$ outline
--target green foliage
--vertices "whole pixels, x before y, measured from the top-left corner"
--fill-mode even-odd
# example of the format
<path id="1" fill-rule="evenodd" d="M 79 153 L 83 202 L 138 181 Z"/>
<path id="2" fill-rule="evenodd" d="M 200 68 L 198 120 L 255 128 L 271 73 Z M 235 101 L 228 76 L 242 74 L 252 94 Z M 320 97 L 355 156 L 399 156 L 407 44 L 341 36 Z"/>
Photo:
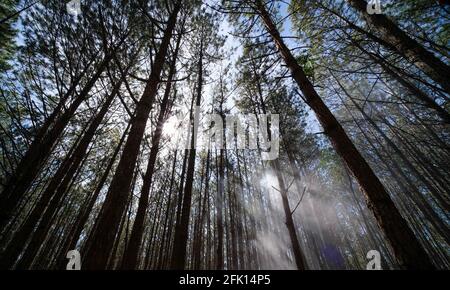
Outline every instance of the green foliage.
<path id="1" fill-rule="evenodd" d="M 11 67 L 8 61 L 11 60 L 17 47 L 14 39 L 16 35 L 17 31 L 13 27 L 13 23 L 17 20 L 18 16 L 16 15 L 4 23 L 0 24 L 0 73 L 1 73 L 11 68 Z M 17 5 L 19 1 L 17 0 L 0 0 L 0 20 L 5 19 L 14 14 Z"/>
<path id="2" fill-rule="evenodd" d="M 307 76 L 313 80 L 314 78 L 314 71 L 315 73 L 314 66 L 314 62 L 312 58 L 309 54 L 301 54 L 303 55 L 298 55 L 296 58 L 297 61 L 303 69 L 306 75 Z"/>
<path id="3" fill-rule="evenodd" d="M 344 178 L 344 169 L 341 164 L 342 164 L 338 157 L 332 148 L 324 148 L 320 151 L 319 168 L 327 172 L 327 176 L 329 176 L 329 180 L 333 180 L 336 184 L 341 184 L 345 183 Z"/>

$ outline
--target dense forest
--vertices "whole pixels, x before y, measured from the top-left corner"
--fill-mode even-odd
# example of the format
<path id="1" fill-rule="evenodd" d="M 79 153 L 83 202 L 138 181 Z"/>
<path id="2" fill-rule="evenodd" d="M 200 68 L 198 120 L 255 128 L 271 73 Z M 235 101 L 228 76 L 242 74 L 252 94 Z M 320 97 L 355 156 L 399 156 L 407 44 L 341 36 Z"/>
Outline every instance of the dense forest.
<path id="1" fill-rule="evenodd" d="M 316 269 L 366 269 L 374 252 L 380 255 L 382 269 L 450 269 L 450 6 L 448 1 L 414 0 L 401 1 L 385 0 L 378 1 L 350 0 L 71 0 L 0 0 L 0 269 L 66 269 L 72 250 L 80 253 L 81 269 L 207 269 L 211 270 Z M 234 116 L 242 116 L 247 122 L 241 126 Z M 239 129 L 249 137 L 240 141 Z M 277 156 L 267 156 L 274 149 Z"/>

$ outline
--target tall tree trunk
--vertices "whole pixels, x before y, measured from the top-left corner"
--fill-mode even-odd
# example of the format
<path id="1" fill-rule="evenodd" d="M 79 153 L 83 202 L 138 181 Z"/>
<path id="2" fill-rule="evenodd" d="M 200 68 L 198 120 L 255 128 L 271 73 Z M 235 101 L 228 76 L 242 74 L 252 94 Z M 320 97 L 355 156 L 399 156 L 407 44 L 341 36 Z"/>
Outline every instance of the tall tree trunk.
<path id="1" fill-rule="evenodd" d="M 280 194 L 281 197 L 286 220 L 285 222 L 289 235 L 296 265 L 298 270 L 303 270 L 307 269 L 307 267 L 304 256 L 302 252 L 295 225 L 293 219 L 291 210 L 289 202 L 288 194 L 289 188 L 286 187 L 282 174 L 279 160 L 276 159 L 270 162 L 270 166 L 276 174 L 277 180 L 280 188 L 276 189 Z M 264 97 L 260 79 L 260 75 L 258 74 L 257 69 L 253 61 L 253 70 L 256 78 L 257 94 L 258 95 L 262 113 L 267 115 L 267 110 Z M 272 133 L 268 130 L 268 137 L 272 139 Z M 257 120 L 259 127 L 259 120 Z"/>
<path id="2" fill-rule="evenodd" d="M 171 209 L 172 201 L 172 197 L 173 187 L 175 179 L 175 172 L 177 159 L 177 155 L 178 151 L 176 149 L 173 158 L 172 169 L 169 188 L 168 195 L 169 193 L 167 204 L 165 217 L 165 221 L 163 227 L 163 231 L 161 245 L 161 249 L 159 254 L 158 263 L 156 269 L 161 270 L 166 265 L 163 263 L 163 259 L 166 260 L 165 258 L 167 254 L 169 248 L 165 245 L 170 243 L 165 241 L 166 239 L 170 241 L 171 233 L 171 222 L 169 221 L 169 214 Z M 170 220 L 172 220 L 172 214 Z"/>
<path id="3" fill-rule="evenodd" d="M 195 263 L 194 265 L 194 269 L 202 269 L 202 264 L 204 270 L 206 262 L 202 263 L 201 254 L 201 249 L 203 249 L 203 241 L 204 223 L 205 217 L 207 213 L 207 201 L 209 201 L 209 190 L 210 178 L 209 180 L 210 172 L 210 160 L 211 150 L 208 151 L 206 158 L 206 163 L 205 168 L 206 166 L 205 179 L 205 187 L 200 216 L 199 223 L 198 228 L 199 226 L 198 242 L 197 240 L 199 251 L 194 252 L 194 259 Z M 209 232 L 209 227 L 208 230 Z"/>
<path id="4" fill-rule="evenodd" d="M 151 140 L 152 145 L 148 162 L 145 175 L 144 176 L 138 207 L 131 234 L 129 244 L 125 250 L 122 265 L 122 269 L 135 269 L 138 265 L 138 256 L 143 233 L 144 227 L 145 214 L 147 210 L 148 204 L 149 194 L 152 182 L 152 179 L 161 137 L 164 123 L 167 117 L 167 112 L 170 111 L 169 104 L 169 97 L 171 92 L 172 80 L 175 73 L 177 56 L 182 36 L 180 32 L 177 42 L 168 76 L 167 83 L 158 118 L 155 132 Z"/>
<path id="5" fill-rule="evenodd" d="M 77 242 L 96 202 L 101 190 L 106 182 L 111 170 L 113 165 L 115 162 L 126 136 L 129 129 L 130 125 L 128 125 L 121 137 L 102 176 L 101 177 L 99 182 L 96 187 L 94 193 L 87 200 L 88 203 L 79 214 L 76 219 L 62 247 L 58 254 L 58 258 L 57 265 L 58 269 L 63 269 L 64 263 L 67 261 L 66 256 L 67 252 L 72 249 L 75 249 Z"/>
<path id="6" fill-rule="evenodd" d="M 171 261 L 171 269 L 185 269 L 186 246 L 188 237 L 189 221 L 190 211 L 191 207 L 192 193 L 195 166 L 196 148 L 195 150 L 197 127 L 196 129 L 197 123 L 193 121 L 192 127 L 191 148 L 189 151 L 189 156 L 186 175 L 186 183 L 184 189 L 184 193 L 180 218 L 180 220 L 175 229 L 174 246 Z M 200 44 L 200 50 L 198 68 L 197 97 L 196 95 L 196 113 L 199 114 L 197 111 L 201 104 L 202 89 L 203 81 L 203 37 Z"/>
<path id="7" fill-rule="evenodd" d="M 223 226 L 223 210 L 224 188 L 224 149 L 220 149 L 219 162 L 217 165 L 218 175 L 217 173 L 218 178 L 217 183 L 218 181 L 217 202 L 217 222 L 216 220 L 217 226 L 217 235 L 216 262 L 215 269 L 220 271 L 223 267 L 224 262 L 223 259 L 223 237 L 224 233 Z"/>
<path id="8" fill-rule="evenodd" d="M 113 242 L 117 234 L 121 217 L 126 207 L 126 203 L 130 190 L 132 177 L 148 117 L 156 95 L 162 69 L 165 61 L 173 31 L 175 27 L 182 2 L 178 0 L 175 5 L 168 20 L 166 29 L 158 51 L 155 58 L 150 77 L 145 88 L 142 96 L 136 107 L 136 114 L 132 121 L 130 132 L 124 147 L 124 153 L 120 160 L 113 178 L 104 203 L 102 209 L 101 215 L 98 220 L 96 230 L 90 238 L 92 246 L 89 248 L 83 265 L 85 269 L 104 269 L 106 265 L 113 246 Z"/>
<path id="9" fill-rule="evenodd" d="M 387 237 L 399 262 L 403 267 L 411 269 L 429 269 L 434 268 L 424 249 L 411 230 L 406 222 L 400 214 L 383 185 L 352 142 L 342 127 L 317 93 L 311 83 L 307 78 L 304 72 L 288 48 L 284 43 L 278 31 L 266 9 L 260 0 L 256 0 L 256 11 L 261 17 L 269 33 L 272 37 L 286 64 L 289 68 L 294 79 L 303 93 L 307 103 L 315 113 L 325 132 L 328 136 L 336 151 L 344 160 L 346 164 L 358 182 L 366 196 L 368 205 L 372 209 L 377 220 Z"/>
<path id="10" fill-rule="evenodd" d="M 298 270 L 303 270 L 308 269 L 304 258 L 302 252 L 293 219 L 292 215 L 293 215 L 289 204 L 288 193 L 289 188 L 286 187 L 281 171 L 280 165 L 278 160 L 273 160 L 272 164 L 277 177 L 278 183 L 280 187 L 278 190 L 281 195 L 283 206 L 284 211 L 286 219 L 285 223 L 287 227 L 289 234 L 291 242 L 295 260 Z"/>
<path id="11" fill-rule="evenodd" d="M 205 195 L 202 195 L 204 181 L 206 184 L 209 182 L 205 176 L 205 167 L 207 162 L 205 158 L 202 158 L 202 163 L 201 176 L 199 194 L 197 200 L 198 200 L 196 208 L 196 213 L 194 222 L 193 237 L 191 256 L 191 268 L 198 271 L 200 263 L 200 258 L 202 251 L 200 246 L 199 241 L 201 235 L 202 229 L 200 225 L 201 215 L 202 210 L 204 207 L 204 203 L 203 203 Z"/>
<path id="12" fill-rule="evenodd" d="M 230 214 L 230 223 L 229 232 L 231 236 L 231 255 L 228 253 L 229 256 L 231 256 L 231 260 L 232 262 L 229 269 L 233 270 L 237 270 L 239 261 L 238 260 L 238 251 L 237 232 L 236 218 L 237 220 L 236 211 L 236 183 L 233 176 L 229 171 L 229 166 L 226 166 L 227 174 L 227 184 L 229 189 L 228 200 L 228 206 Z M 228 160 L 228 155 L 225 150 L 225 159 Z"/>

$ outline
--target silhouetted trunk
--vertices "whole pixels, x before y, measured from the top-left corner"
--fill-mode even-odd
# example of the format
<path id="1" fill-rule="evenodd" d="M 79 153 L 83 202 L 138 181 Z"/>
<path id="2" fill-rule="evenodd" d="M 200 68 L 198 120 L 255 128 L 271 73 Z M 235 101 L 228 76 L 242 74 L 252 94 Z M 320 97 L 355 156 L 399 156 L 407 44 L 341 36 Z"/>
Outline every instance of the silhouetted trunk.
<path id="1" fill-rule="evenodd" d="M 201 212 L 204 205 L 203 201 L 205 195 L 202 194 L 203 190 L 203 185 L 205 182 L 205 175 L 206 159 L 202 157 L 202 167 L 200 175 L 201 177 L 200 183 L 199 194 L 197 198 L 197 204 L 195 214 L 193 230 L 193 238 L 191 254 L 191 269 L 198 270 L 200 262 L 196 257 L 200 257 L 202 250 L 199 245 L 199 241 L 201 233 L 200 222 L 201 216 Z"/>
<path id="2" fill-rule="evenodd" d="M 239 257 L 239 270 L 243 270 L 247 269 L 246 264 L 246 258 L 245 251 L 249 252 L 248 237 L 248 228 L 246 210 L 247 212 L 247 207 L 245 199 L 244 184 L 241 169 L 240 159 L 239 152 L 237 148 L 237 139 L 235 145 L 237 165 L 238 175 L 238 186 L 237 209 L 237 216 L 242 218 L 242 222 L 238 222 L 238 237 L 237 237 L 239 245 L 238 255 Z"/>
<path id="3" fill-rule="evenodd" d="M 219 158 L 219 163 L 217 164 L 218 174 L 217 173 L 218 178 L 217 183 L 218 181 L 217 202 L 217 222 L 216 220 L 217 226 L 217 237 L 216 260 L 216 264 L 215 269 L 220 271 L 223 267 L 223 230 L 223 210 L 224 188 L 224 150 L 221 148 Z"/>
<path id="4" fill-rule="evenodd" d="M 206 157 L 205 174 L 205 186 L 202 204 L 198 226 L 199 230 L 197 241 L 197 246 L 198 250 L 194 252 L 194 269 L 198 270 L 202 268 L 202 264 L 203 265 L 207 264 L 201 258 L 202 249 L 204 249 L 203 244 L 203 228 L 205 220 L 205 217 L 207 213 L 207 201 L 209 201 L 209 187 L 210 181 L 209 183 L 210 169 L 210 160 L 211 150 L 208 150 L 208 153 Z"/>
<path id="5" fill-rule="evenodd" d="M 276 174 L 277 180 L 280 188 L 276 189 L 279 192 L 281 197 L 286 220 L 285 222 L 289 235 L 296 265 L 298 270 L 305 270 L 307 266 L 301 248 L 293 219 L 288 197 L 289 188 L 286 187 L 281 171 L 279 160 L 275 159 L 270 162 L 270 166 Z M 260 77 L 254 64 L 253 65 L 253 69 L 256 79 L 256 83 L 258 94 L 259 101 L 261 108 L 262 113 L 266 115 L 267 111 L 264 97 L 263 95 Z M 268 130 L 267 135 L 269 139 L 276 138 L 272 134 L 270 130 Z M 259 120 L 257 120 L 258 124 L 258 127 L 260 127 Z"/>
<path id="6" fill-rule="evenodd" d="M 186 176 L 186 183 L 184 189 L 184 193 L 180 218 L 180 221 L 175 228 L 174 249 L 172 254 L 171 265 L 171 269 L 184 269 L 185 265 L 186 247 L 188 236 L 189 220 L 192 196 L 192 190 L 194 175 L 196 151 L 195 147 L 197 135 L 196 137 L 197 130 L 196 125 L 192 118 L 192 125 L 191 148 L 189 151 L 189 155 Z M 200 114 L 197 110 L 200 106 L 201 102 L 203 79 L 203 39 L 201 39 L 199 56 L 198 71 L 197 96 L 196 96 L 196 114 Z"/>
<path id="7" fill-rule="evenodd" d="M 173 187 L 175 179 L 176 164 L 178 151 L 176 149 L 173 158 L 172 169 L 169 188 L 168 195 L 169 193 L 167 205 L 166 209 L 165 220 L 163 227 L 163 231 L 161 245 L 161 249 L 159 254 L 158 263 L 156 269 L 158 270 L 163 269 L 166 264 L 162 260 L 166 260 L 167 254 L 169 250 L 168 244 L 170 244 L 170 239 L 172 233 L 171 228 L 172 214 L 169 219 L 169 214 L 171 209 L 172 201 L 172 197 Z M 165 242 L 168 238 L 169 242 Z"/>
<path id="8" fill-rule="evenodd" d="M 63 246 L 60 248 L 62 249 L 58 255 L 59 260 L 57 265 L 60 270 L 64 269 L 64 266 L 67 261 L 66 255 L 69 250 L 75 249 L 78 240 L 82 232 L 95 204 L 100 193 L 107 179 L 119 153 L 126 136 L 130 126 L 129 124 L 123 133 L 119 142 L 116 147 L 108 164 L 99 181 L 93 194 L 87 199 L 88 203 L 79 214 L 76 219 L 74 224 L 72 226 L 71 230 L 66 239 Z"/>
<path id="9" fill-rule="evenodd" d="M 128 245 L 124 253 L 122 264 L 122 269 L 135 269 L 138 265 L 138 258 L 144 227 L 145 216 L 147 209 L 149 196 L 157 155 L 159 151 L 159 145 L 165 120 L 167 119 L 167 111 L 170 111 L 169 104 L 169 97 L 171 92 L 172 80 L 175 73 L 177 56 L 182 36 L 180 32 L 177 42 L 168 76 L 167 83 L 158 118 L 155 132 L 152 138 L 151 144 L 151 149 L 145 175 L 144 176 L 138 207 Z"/>

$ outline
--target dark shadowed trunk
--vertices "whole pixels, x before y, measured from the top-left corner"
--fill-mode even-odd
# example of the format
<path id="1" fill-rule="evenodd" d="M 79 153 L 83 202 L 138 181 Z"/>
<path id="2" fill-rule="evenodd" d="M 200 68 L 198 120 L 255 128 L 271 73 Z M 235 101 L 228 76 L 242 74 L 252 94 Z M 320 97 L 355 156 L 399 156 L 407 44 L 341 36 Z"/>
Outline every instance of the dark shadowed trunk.
<path id="1" fill-rule="evenodd" d="M 87 205 L 81 210 L 74 223 L 64 243 L 58 256 L 59 261 L 57 261 L 57 265 L 60 270 L 64 269 L 64 266 L 67 261 L 66 255 L 69 250 L 75 249 L 78 240 L 82 232 L 95 204 L 100 193 L 108 177 L 126 137 L 130 125 L 129 124 L 123 133 L 120 140 L 116 147 L 106 168 L 97 185 L 93 194 L 87 200 Z"/>
<path id="2" fill-rule="evenodd" d="M 197 127 L 196 129 L 197 123 L 192 120 L 192 132 L 187 169 L 186 174 L 186 183 L 184 189 L 184 193 L 181 211 L 180 220 L 175 229 L 174 248 L 172 255 L 171 264 L 171 269 L 185 269 L 186 246 L 188 237 L 189 221 L 190 211 L 191 207 L 192 193 L 195 166 L 196 148 L 195 150 Z M 203 79 L 203 39 L 201 39 L 199 56 L 198 71 L 198 77 L 195 115 L 194 120 L 200 112 L 196 111 L 199 109 L 201 102 Z"/>

